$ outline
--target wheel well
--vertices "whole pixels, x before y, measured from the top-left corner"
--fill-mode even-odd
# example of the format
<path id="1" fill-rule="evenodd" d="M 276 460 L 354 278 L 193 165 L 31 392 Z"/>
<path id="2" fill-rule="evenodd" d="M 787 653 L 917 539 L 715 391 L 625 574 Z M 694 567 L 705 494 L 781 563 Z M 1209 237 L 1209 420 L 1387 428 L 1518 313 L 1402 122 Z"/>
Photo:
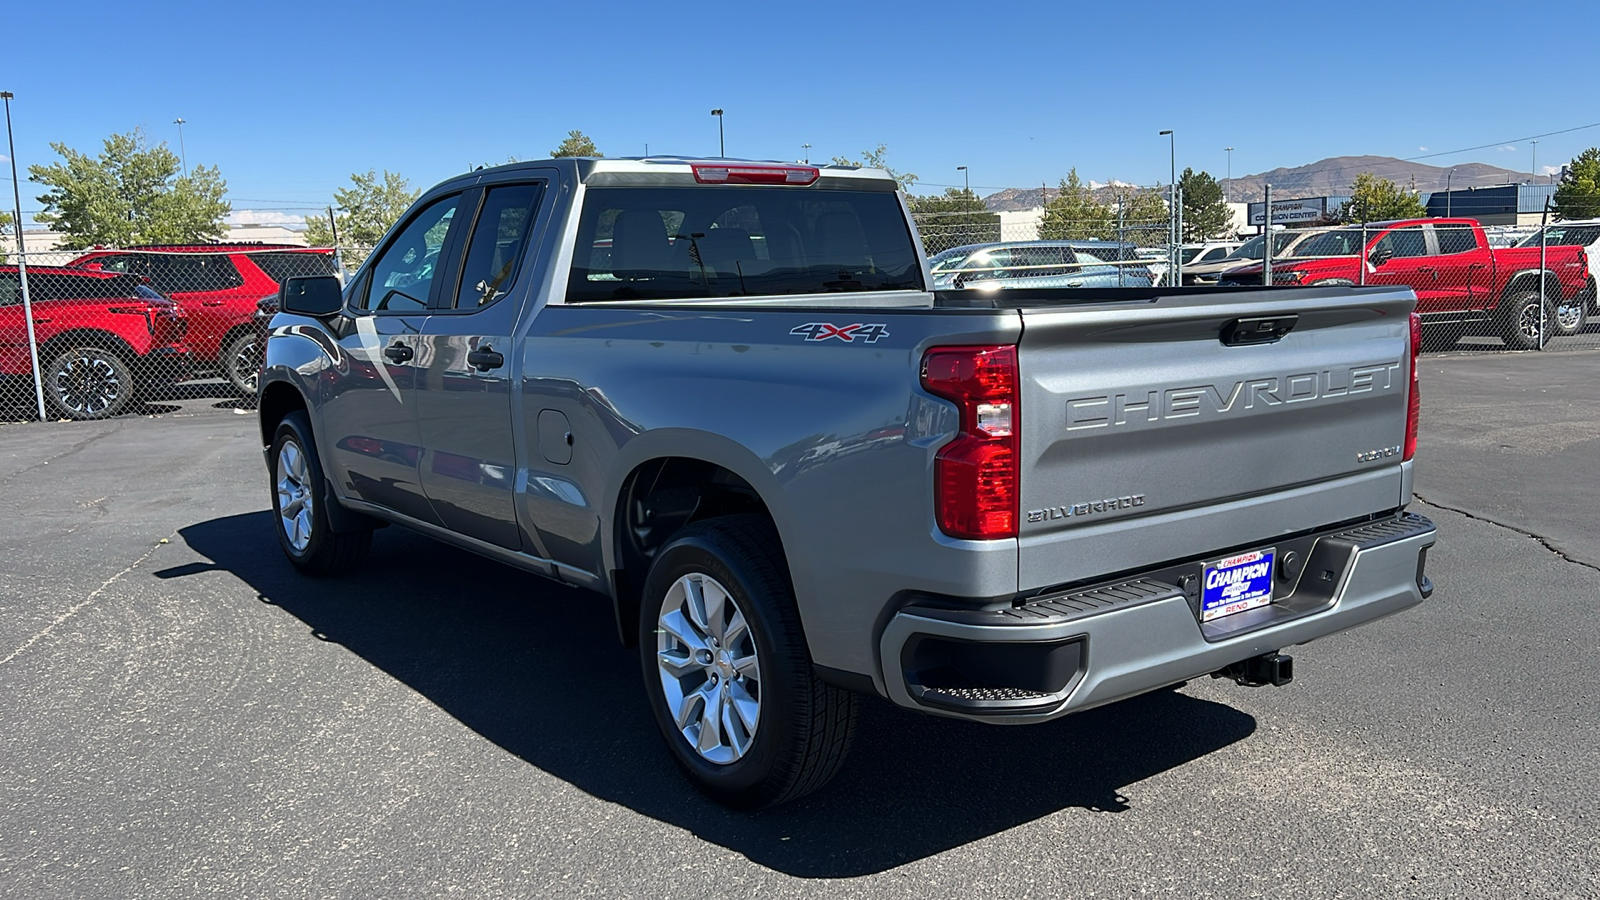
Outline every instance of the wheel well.
<path id="1" fill-rule="evenodd" d="M 263 446 L 272 443 L 278 425 L 291 411 L 307 409 L 305 401 L 297 390 L 290 385 L 282 382 L 267 384 L 259 402 L 259 419 Z"/>
<path id="2" fill-rule="evenodd" d="M 123 355 L 125 363 L 131 366 L 139 359 L 139 354 L 124 340 L 113 333 L 91 329 L 74 329 L 54 336 L 42 344 L 39 351 L 41 370 L 62 349 L 73 346 L 95 346 L 114 351 Z"/>
<path id="3" fill-rule="evenodd" d="M 234 327 L 225 333 L 219 344 L 220 352 L 225 352 L 231 342 L 242 334 L 249 332 L 254 333 L 254 326 L 250 323 L 245 323 Z"/>
<path id="4" fill-rule="evenodd" d="M 1502 300 L 1508 301 L 1518 292 L 1525 290 L 1536 291 L 1540 289 L 1539 281 L 1541 274 L 1537 271 L 1529 271 L 1516 274 L 1511 278 L 1502 294 Z M 1554 288 L 1553 295 L 1557 297 L 1561 294 L 1560 284 L 1553 272 L 1546 272 L 1545 276 L 1547 289 L 1551 284 Z M 1551 293 L 1547 290 L 1547 295 Z"/>
<path id="5" fill-rule="evenodd" d="M 614 565 L 612 586 L 618 631 L 625 646 L 635 646 L 640 600 L 647 572 L 656 552 L 687 524 L 709 518 L 737 514 L 759 514 L 771 520 L 771 513 L 757 491 L 743 478 L 724 467 L 698 459 L 683 457 L 664 457 L 641 463 L 626 477 L 614 511 Z"/>

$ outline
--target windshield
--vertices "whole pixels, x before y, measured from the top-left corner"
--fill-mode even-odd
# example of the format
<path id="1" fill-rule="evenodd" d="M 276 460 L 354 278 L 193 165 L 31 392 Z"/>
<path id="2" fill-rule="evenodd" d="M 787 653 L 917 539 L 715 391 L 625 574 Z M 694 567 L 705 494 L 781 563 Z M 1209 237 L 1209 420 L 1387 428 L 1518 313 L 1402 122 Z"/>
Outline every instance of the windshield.
<path id="1" fill-rule="evenodd" d="M 1600 240 L 1600 223 L 1581 225 L 1552 225 L 1544 229 L 1546 236 L 1546 244 L 1550 246 L 1587 246 Z M 1536 232 L 1515 245 L 1524 248 L 1538 248 L 1541 242 L 1540 233 Z"/>
<path id="2" fill-rule="evenodd" d="M 890 192 L 779 187 L 592 187 L 586 192 L 566 302 L 703 298 L 923 289 L 920 260 L 897 195 Z"/>
<path id="3" fill-rule="evenodd" d="M 942 267 L 949 268 L 974 251 L 969 247 L 963 247 L 946 250 L 929 257 L 930 269 L 937 271 Z"/>
<path id="4" fill-rule="evenodd" d="M 1364 241 L 1373 235 L 1373 231 L 1364 234 L 1360 229 L 1340 229 L 1311 236 L 1293 246 L 1288 255 L 1295 258 L 1345 256 L 1359 256 L 1364 248 Z"/>

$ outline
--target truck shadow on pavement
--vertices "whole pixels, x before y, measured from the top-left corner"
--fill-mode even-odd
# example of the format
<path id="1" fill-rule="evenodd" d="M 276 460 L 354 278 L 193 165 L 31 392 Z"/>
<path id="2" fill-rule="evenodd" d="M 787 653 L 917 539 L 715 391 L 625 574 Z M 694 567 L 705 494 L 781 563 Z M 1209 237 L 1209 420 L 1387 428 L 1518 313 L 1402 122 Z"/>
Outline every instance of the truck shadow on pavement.
<path id="1" fill-rule="evenodd" d="M 704 799 L 677 773 L 644 703 L 638 655 L 619 646 L 604 597 L 560 586 L 394 527 L 378 531 L 367 567 L 345 579 L 313 580 L 296 574 L 276 549 L 271 516 L 266 511 L 204 521 L 180 530 L 189 547 L 213 561 L 155 573 L 167 579 L 220 567 L 235 574 L 268 602 L 303 621 L 317 639 L 338 643 L 429 699 L 472 730 L 541 769 L 595 796 L 691 832 L 772 869 L 800 877 L 837 878 L 876 873 L 969 843 L 1071 807 L 1115 814 L 1130 807 L 1123 788 L 1228 746 L 1254 732 L 1255 719 L 1233 708 L 1173 692 L 1160 692 L 1042 725 L 1015 728 L 988 726 L 918 715 L 876 699 L 865 703 L 855 746 L 840 776 L 822 791 L 787 806 L 755 814 L 732 813 Z"/>

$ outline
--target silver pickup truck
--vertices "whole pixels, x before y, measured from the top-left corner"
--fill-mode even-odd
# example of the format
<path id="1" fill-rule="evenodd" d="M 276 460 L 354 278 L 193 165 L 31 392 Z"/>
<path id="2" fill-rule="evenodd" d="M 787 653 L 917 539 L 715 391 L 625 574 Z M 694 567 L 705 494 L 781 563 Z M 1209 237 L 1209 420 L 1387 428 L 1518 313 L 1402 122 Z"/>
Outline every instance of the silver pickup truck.
<path id="1" fill-rule="evenodd" d="M 1433 591 L 1423 569 L 1435 526 L 1409 512 L 1418 411 L 1414 296 L 1404 288 L 937 291 L 897 184 L 881 171 L 708 158 L 525 162 L 461 175 L 425 193 L 343 288 L 331 276 L 288 279 L 267 342 L 258 404 L 281 549 L 307 575 L 345 573 L 360 564 L 375 528 L 391 522 L 609 599 L 622 640 L 638 647 L 650 705 L 672 753 L 698 787 L 725 804 L 749 808 L 786 801 L 822 786 L 842 765 L 863 693 L 928 713 L 1002 724 L 1040 722 L 1214 673 L 1253 685 L 1287 683 L 1293 662 L 1279 651 L 1410 608 Z"/>

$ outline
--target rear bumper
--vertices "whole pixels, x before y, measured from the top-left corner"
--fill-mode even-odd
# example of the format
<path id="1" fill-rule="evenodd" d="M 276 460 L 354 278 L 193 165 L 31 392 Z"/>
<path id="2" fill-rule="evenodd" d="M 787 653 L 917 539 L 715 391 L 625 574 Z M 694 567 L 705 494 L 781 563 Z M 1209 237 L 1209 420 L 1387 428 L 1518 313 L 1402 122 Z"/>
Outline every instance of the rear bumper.
<path id="1" fill-rule="evenodd" d="M 888 623 L 879 642 L 887 692 L 898 705 L 948 716 L 1011 724 L 1041 722 L 1205 675 L 1246 659 L 1347 630 L 1420 604 L 1433 590 L 1424 572 L 1426 550 L 1436 542 L 1435 525 L 1421 515 L 1406 514 L 1315 536 L 1289 593 L 1270 606 L 1201 624 L 1195 612 L 1195 590 L 1181 565 L 1106 585 L 1048 594 L 1008 608 L 981 610 L 905 606 Z"/>

